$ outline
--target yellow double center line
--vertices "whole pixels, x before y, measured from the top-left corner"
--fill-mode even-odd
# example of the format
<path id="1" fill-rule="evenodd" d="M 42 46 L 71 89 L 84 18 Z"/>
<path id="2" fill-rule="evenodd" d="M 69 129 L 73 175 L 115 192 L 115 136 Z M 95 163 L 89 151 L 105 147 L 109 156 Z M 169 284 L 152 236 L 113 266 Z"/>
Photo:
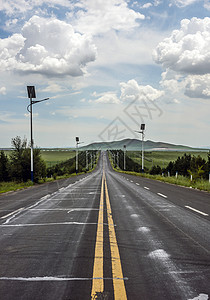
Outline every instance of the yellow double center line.
<path id="1" fill-rule="evenodd" d="M 93 272 L 93 281 L 92 286 L 91 299 L 96 299 L 97 295 L 104 292 L 104 287 L 103 264 L 103 223 L 104 201 L 104 190 L 105 188 L 105 193 L 107 212 L 108 224 L 110 247 L 111 253 L 112 275 L 114 291 L 114 300 L 125 300 L 127 299 L 124 281 L 121 263 L 117 241 L 115 232 L 114 225 L 109 197 L 107 184 L 105 174 L 103 173 L 102 181 L 99 211 L 96 240 L 95 251 L 94 265 Z"/>

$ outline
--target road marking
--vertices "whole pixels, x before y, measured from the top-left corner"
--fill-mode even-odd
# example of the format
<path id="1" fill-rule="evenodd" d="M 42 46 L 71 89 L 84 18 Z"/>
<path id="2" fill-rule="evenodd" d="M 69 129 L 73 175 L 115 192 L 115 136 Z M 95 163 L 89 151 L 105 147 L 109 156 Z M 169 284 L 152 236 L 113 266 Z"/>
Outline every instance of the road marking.
<path id="1" fill-rule="evenodd" d="M 209 216 L 209 215 L 196 209 L 189 206 L 184 206 L 187 208 L 196 212 L 205 216 Z"/>
<path id="2" fill-rule="evenodd" d="M 132 182 L 134 181 L 130 180 L 131 183 L 134 183 Z"/>
<path id="3" fill-rule="evenodd" d="M 123 279 L 123 275 L 120 257 L 115 231 L 114 226 L 112 215 L 111 207 L 109 197 L 106 179 L 105 177 L 105 192 L 106 196 L 107 214 L 108 221 L 109 227 L 109 236 L 111 253 L 112 273 L 113 277 L 114 297 L 115 300 L 125 300 L 127 299 L 124 281 Z M 118 279 L 122 279 L 123 280 L 118 280 Z"/>
<path id="4" fill-rule="evenodd" d="M 137 183 L 135 184 L 139 186 L 141 184 Z"/>
<path id="5" fill-rule="evenodd" d="M 0 280 L 3 281 L 27 281 L 31 282 L 35 281 L 89 281 L 97 278 L 85 278 L 61 277 L 51 277 L 45 276 L 41 277 L 36 276 L 38 277 L 0 277 Z M 101 279 L 107 280 L 111 280 L 114 278 L 103 278 Z M 124 278 L 122 279 L 117 279 L 120 280 L 128 280 L 128 278 Z"/>
<path id="6" fill-rule="evenodd" d="M 6 219 L 8 217 L 13 215 L 14 214 L 15 214 L 24 209 L 25 208 L 19 208 L 21 209 L 17 209 L 17 210 L 10 213 L 6 215 L 1 217 L 1 219 Z"/>
<path id="7" fill-rule="evenodd" d="M 167 198 L 167 196 L 163 194 L 159 193 L 157 193 L 158 195 L 164 198 Z"/>
<path id="8" fill-rule="evenodd" d="M 95 297 L 98 293 L 102 293 L 104 290 L 103 269 L 103 223 L 104 203 L 104 174 L 103 172 L 101 188 L 101 192 L 99 208 L 98 222 L 96 239 L 95 250 L 94 262 L 93 275 L 92 288 L 91 295 L 91 299 L 95 299 Z"/>
<path id="9" fill-rule="evenodd" d="M 145 186 L 144 189 L 149 190 L 151 189 Z"/>
<path id="10" fill-rule="evenodd" d="M 36 223 L 32 224 L 34 223 L 18 224 L 9 224 L 3 223 L 0 227 L 22 227 L 39 226 L 49 226 L 66 225 L 97 225 L 97 223 L 93 223 L 73 222 L 63 222 L 59 223 Z M 105 225 L 109 225 L 107 224 L 102 224 Z"/>

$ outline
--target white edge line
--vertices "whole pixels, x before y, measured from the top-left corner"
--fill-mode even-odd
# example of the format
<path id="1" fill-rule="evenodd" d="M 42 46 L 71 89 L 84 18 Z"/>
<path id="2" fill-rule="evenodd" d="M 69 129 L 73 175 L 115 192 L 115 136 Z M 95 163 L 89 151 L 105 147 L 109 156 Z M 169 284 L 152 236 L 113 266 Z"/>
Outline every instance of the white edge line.
<path id="1" fill-rule="evenodd" d="M 4 219 L 14 214 L 15 214 L 24 209 L 25 208 L 19 208 L 21 209 L 17 209 L 17 210 L 10 213 L 6 215 L 1 217 L 1 219 Z"/>
<path id="2" fill-rule="evenodd" d="M 187 208 L 196 212 L 205 216 L 209 216 L 209 215 L 196 209 L 189 206 L 184 206 Z"/>
<path id="3" fill-rule="evenodd" d="M 163 194 L 159 193 L 157 193 L 158 195 L 164 198 L 167 198 L 167 196 Z"/>

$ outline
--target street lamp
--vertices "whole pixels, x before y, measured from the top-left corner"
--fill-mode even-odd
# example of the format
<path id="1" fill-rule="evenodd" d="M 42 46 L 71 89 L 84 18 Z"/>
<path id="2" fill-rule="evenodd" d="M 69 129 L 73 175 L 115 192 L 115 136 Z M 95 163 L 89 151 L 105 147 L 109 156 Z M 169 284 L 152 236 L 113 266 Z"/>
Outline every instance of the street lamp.
<path id="1" fill-rule="evenodd" d="M 78 172 L 78 145 L 84 142 L 79 142 L 79 137 L 76 137 L 76 175 Z"/>
<path id="2" fill-rule="evenodd" d="M 124 170 L 126 170 L 126 145 L 124 145 Z"/>
<path id="3" fill-rule="evenodd" d="M 78 149 L 79 141 L 79 137 L 76 137 L 76 175 L 78 172 Z"/>
<path id="4" fill-rule="evenodd" d="M 34 178 L 33 157 L 33 149 L 34 145 L 33 136 L 32 117 L 32 105 L 34 104 L 48 100 L 50 98 L 46 98 L 41 100 L 31 100 L 35 98 L 36 98 L 35 87 L 33 86 L 27 86 L 28 98 L 30 98 L 30 103 L 27 107 L 27 109 L 30 114 L 30 122 L 31 144 L 31 181 L 34 182 Z"/>
<path id="5" fill-rule="evenodd" d="M 144 173 L 144 141 L 145 133 L 144 132 L 145 128 L 145 124 L 141 124 L 140 131 L 136 131 L 137 133 L 141 133 L 142 135 L 142 173 Z"/>
<path id="6" fill-rule="evenodd" d="M 86 169 L 88 172 L 88 150 L 86 150 Z"/>

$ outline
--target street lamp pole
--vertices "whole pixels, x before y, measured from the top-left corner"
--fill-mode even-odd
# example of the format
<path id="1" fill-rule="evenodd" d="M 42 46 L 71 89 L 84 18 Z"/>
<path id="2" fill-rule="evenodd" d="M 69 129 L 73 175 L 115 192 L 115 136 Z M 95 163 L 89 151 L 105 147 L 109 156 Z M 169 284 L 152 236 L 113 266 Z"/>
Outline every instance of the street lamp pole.
<path id="1" fill-rule="evenodd" d="M 79 141 L 79 137 L 76 137 L 76 175 L 78 172 L 78 149 Z"/>
<path id="2" fill-rule="evenodd" d="M 34 171 L 33 154 L 34 143 L 33 138 L 33 130 L 32 113 L 32 105 L 40 102 L 48 100 L 50 98 L 46 98 L 41 100 L 33 100 L 31 99 L 36 98 L 35 87 L 33 86 L 27 86 L 28 96 L 29 99 L 30 97 L 30 103 L 27 107 L 27 109 L 30 114 L 30 124 L 31 146 L 31 181 L 34 182 Z"/>
<path id="3" fill-rule="evenodd" d="M 144 173 L 144 141 L 145 133 L 144 132 L 145 128 L 145 124 L 141 124 L 140 131 L 136 131 L 137 133 L 141 133 L 142 135 L 142 173 Z"/>
<path id="4" fill-rule="evenodd" d="M 86 170 L 88 170 L 88 151 L 86 149 Z"/>
<path id="5" fill-rule="evenodd" d="M 124 145 L 124 170 L 126 170 L 126 145 Z"/>

